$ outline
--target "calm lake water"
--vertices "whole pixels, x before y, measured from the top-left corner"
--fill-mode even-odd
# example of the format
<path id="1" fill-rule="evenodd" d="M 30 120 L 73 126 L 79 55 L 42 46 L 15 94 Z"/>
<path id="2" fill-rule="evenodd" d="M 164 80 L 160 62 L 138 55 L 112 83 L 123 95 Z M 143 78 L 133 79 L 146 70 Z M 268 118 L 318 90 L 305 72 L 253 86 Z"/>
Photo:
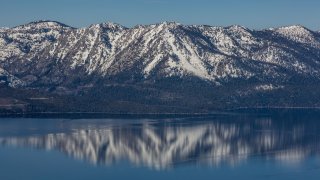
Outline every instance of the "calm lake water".
<path id="1" fill-rule="evenodd" d="M 42 179 L 50 180 L 79 179 L 165 179 L 245 179 L 320 179 L 320 118 L 319 113 L 280 113 L 275 114 L 243 114 L 215 115 L 203 117 L 167 118 L 152 118 L 82 119 L 0 118 L 0 180 Z"/>

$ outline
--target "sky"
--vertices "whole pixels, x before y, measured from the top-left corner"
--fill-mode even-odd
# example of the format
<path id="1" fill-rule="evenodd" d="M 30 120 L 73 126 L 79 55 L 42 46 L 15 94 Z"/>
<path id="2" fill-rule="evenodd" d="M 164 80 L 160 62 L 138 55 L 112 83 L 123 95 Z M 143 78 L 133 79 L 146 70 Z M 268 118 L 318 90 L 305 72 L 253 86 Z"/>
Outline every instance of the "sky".
<path id="1" fill-rule="evenodd" d="M 106 22 L 114 22 L 129 27 L 139 24 L 152 24 L 167 21 L 173 21 L 185 24 L 201 24 L 217 26 L 242 25 L 254 29 L 260 29 L 298 24 L 314 30 L 320 30 L 320 0 L 0 0 L 0 27 L 11 27 L 38 20 L 53 20 L 61 22 L 74 27 L 84 27 L 92 24 Z"/>

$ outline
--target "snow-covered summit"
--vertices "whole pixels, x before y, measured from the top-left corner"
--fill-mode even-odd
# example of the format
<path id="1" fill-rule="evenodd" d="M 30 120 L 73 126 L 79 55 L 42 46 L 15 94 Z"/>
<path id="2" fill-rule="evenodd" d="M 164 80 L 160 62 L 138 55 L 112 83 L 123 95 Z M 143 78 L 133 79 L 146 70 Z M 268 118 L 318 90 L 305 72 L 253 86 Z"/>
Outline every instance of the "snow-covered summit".
<path id="1" fill-rule="evenodd" d="M 105 23 L 94 24 L 90 25 L 89 28 L 92 27 L 101 28 L 112 29 L 116 30 L 127 29 L 126 27 L 116 23 L 110 22 L 103 22 Z"/>
<path id="2" fill-rule="evenodd" d="M 316 45 L 320 45 L 319 43 L 319 39 L 315 38 L 314 33 L 314 32 L 310 30 L 303 26 L 299 25 L 295 25 L 291 26 L 282 27 L 275 29 L 275 33 L 276 33 L 284 37 L 297 42 L 302 43 L 312 44 Z"/>
<path id="3" fill-rule="evenodd" d="M 72 28 L 72 27 L 65 24 L 61 23 L 57 21 L 45 20 L 38 20 L 40 21 L 35 21 L 28 23 L 24 25 L 17 26 L 12 28 L 14 30 L 27 30 L 44 29 L 53 29 L 68 28 Z"/>

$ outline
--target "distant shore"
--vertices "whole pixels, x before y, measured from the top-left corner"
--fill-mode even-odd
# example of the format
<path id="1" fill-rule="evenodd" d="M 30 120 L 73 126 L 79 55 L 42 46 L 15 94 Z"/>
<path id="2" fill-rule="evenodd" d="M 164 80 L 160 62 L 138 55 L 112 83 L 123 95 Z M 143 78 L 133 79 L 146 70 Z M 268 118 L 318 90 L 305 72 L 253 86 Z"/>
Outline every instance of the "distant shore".
<path id="1" fill-rule="evenodd" d="M 0 119 L 3 118 L 66 118 L 77 119 L 86 118 L 91 119 L 98 118 L 96 119 L 103 118 L 128 119 L 135 118 L 177 118 L 200 117 L 221 116 L 244 115 L 264 115 L 285 114 L 314 113 L 320 113 L 320 107 L 241 107 L 239 108 L 231 109 L 215 111 L 206 113 L 121 113 L 99 112 L 16 112 L 0 113 Z"/>

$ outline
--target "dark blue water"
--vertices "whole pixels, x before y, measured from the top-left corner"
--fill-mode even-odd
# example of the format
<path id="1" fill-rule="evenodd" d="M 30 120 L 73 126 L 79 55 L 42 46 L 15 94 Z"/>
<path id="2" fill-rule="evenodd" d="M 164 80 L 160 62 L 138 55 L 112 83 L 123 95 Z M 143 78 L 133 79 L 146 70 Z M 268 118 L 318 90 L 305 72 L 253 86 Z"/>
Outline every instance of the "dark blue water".
<path id="1" fill-rule="evenodd" d="M 305 114 L 289 113 L 266 115 L 257 114 L 246 115 L 240 114 L 182 118 L 142 119 L 61 119 L 4 118 L 0 119 L 0 180 L 43 179 L 50 180 L 79 179 L 233 179 L 320 179 L 320 115 L 311 113 Z"/>

